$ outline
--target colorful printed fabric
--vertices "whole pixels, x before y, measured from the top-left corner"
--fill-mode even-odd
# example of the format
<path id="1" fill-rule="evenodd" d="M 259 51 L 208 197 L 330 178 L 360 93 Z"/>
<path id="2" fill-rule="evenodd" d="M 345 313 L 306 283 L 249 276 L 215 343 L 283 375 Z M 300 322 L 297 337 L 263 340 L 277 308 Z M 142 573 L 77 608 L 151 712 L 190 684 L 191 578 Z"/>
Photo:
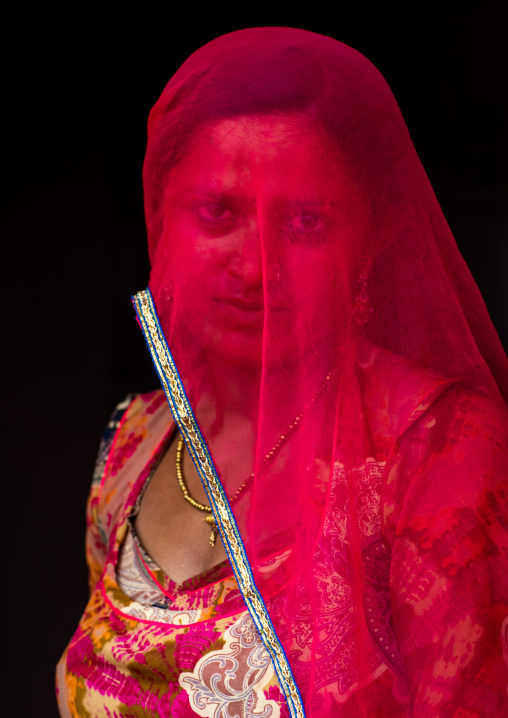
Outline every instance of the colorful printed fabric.
<path id="1" fill-rule="evenodd" d="M 199 715 L 232 718 L 236 716 L 289 716 L 271 660 L 248 613 L 228 562 L 218 566 L 177 586 L 154 565 L 147 562 L 147 555 L 136 542 L 129 517 L 135 509 L 137 500 L 173 428 L 162 391 L 126 401 L 117 408 L 101 447 L 88 505 L 87 555 L 90 569 L 91 597 L 77 630 L 59 664 L 57 671 L 57 690 L 61 716 L 183 717 Z M 112 440 L 111 425 L 121 426 Z"/>
<path id="2" fill-rule="evenodd" d="M 313 617 L 330 650 L 318 658 L 322 705 L 315 707 L 329 715 L 361 716 L 361 700 L 378 707 L 368 716 L 468 718 L 503 715 L 508 679 L 508 629 L 506 553 L 506 494 L 503 477 L 485 474 L 485 486 L 467 484 L 470 447 L 483 446 L 486 456 L 496 438 L 497 419 L 488 403 L 451 387 L 429 393 L 428 404 L 419 408 L 421 418 L 401 438 L 397 455 L 389 462 L 379 456 L 368 460 L 354 472 L 355 506 L 343 502 L 349 478 L 339 462 L 333 467 L 331 491 L 332 498 L 314 560 L 325 580 L 319 586 L 319 610 Z M 136 541 L 129 522 L 145 484 L 174 427 L 162 390 L 130 399 L 116 412 L 116 429 L 102 448 L 88 503 L 87 555 L 90 569 L 91 597 L 76 632 L 57 667 L 57 689 L 62 718 L 103 717 L 134 718 L 206 716 L 210 718 L 283 718 L 290 715 L 271 661 L 248 612 L 227 562 L 178 586 L 153 565 Z M 305 687 L 311 650 L 305 590 L 295 585 L 294 595 L 275 597 L 268 605 L 296 667 L 300 687 Z M 350 516 L 353 511 L 362 536 L 365 589 L 362 597 L 365 620 L 372 640 L 369 645 L 357 643 L 356 591 L 351 574 Z M 283 584 L 291 563 L 291 549 L 274 554 L 260 570 L 273 585 Z M 463 465 L 464 484 L 443 490 L 442 479 L 448 465 Z M 474 707 L 474 711 L 448 710 L 449 695 Z M 371 412 L 382 426 L 386 403 L 371 401 Z M 329 475 L 328 467 L 316 465 L 316 482 Z M 429 459 L 422 463 L 422 445 Z M 380 447 L 386 431 L 379 433 Z"/>

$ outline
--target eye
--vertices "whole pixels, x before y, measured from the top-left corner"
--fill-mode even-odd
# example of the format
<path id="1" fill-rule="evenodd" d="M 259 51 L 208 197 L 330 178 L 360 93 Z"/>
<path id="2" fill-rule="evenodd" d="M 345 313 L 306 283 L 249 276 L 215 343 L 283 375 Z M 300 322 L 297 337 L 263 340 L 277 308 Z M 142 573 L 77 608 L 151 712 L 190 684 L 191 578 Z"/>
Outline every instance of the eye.
<path id="1" fill-rule="evenodd" d="M 195 208 L 198 218 L 207 222 L 229 222 L 235 219 L 235 215 L 230 208 L 223 204 L 217 203 L 208 203 L 199 205 Z"/>
<path id="2" fill-rule="evenodd" d="M 303 211 L 292 216 L 287 223 L 288 234 L 294 242 L 305 244 L 319 244 L 326 240 L 328 225 L 325 217 L 318 213 Z"/>
<path id="3" fill-rule="evenodd" d="M 303 232 L 314 232 L 320 230 L 324 225 L 322 218 L 314 214 L 302 214 L 292 218 L 289 223 L 292 229 Z"/>

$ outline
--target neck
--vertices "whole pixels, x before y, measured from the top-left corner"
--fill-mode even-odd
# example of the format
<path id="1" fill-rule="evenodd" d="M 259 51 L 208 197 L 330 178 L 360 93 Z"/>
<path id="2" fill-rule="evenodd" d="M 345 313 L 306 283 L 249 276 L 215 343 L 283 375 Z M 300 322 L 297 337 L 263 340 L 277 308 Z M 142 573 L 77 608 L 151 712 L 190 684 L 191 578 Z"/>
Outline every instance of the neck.
<path id="1" fill-rule="evenodd" d="M 206 356 L 207 375 L 197 407 L 200 422 L 208 435 L 213 436 L 223 432 L 231 432 L 246 426 L 253 427 L 257 423 L 259 407 L 260 369 L 228 364 L 222 357 Z"/>

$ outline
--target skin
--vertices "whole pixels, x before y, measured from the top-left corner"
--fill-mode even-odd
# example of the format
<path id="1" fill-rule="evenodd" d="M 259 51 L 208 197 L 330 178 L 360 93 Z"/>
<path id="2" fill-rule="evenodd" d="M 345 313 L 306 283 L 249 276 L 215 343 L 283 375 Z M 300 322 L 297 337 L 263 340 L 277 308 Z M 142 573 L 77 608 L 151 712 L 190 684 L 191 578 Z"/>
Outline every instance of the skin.
<path id="1" fill-rule="evenodd" d="M 305 360 L 308 347 L 300 347 L 298 327 L 306 327 L 315 347 L 328 340 L 331 319 L 337 318 L 340 272 L 330 276 L 331 263 L 340 268 L 344 263 L 344 251 L 349 233 L 359 233 L 351 207 L 359 198 L 335 143 L 323 131 L 311 126 L 304 117 L 239 117 L 200 129 L 183 160 L 169 173 L 164 209 L 163 249 L 166 259 L 163 276 L 175 298 L 192 296 L 192 311 L 181 310 L 182 329 L 202 354 L 208 373 L 196 412 L 205 435 L 213 441 L 213 455 L 224 482 L 234 491 L 252 471 L 264 331 L 270 360 L 274 435 L 281 434 L 295 414 L 283 394 L 299 361 Z M 176 441 L 172 442 L 145 492 L 135 525 L 139 538 L 156 563 L 178 584 L 227 558 L 220 539 L 212 549 L 208 542 L 210 531 L 201 513 L 185 501 L 175 478 Z M 192 461 L 184 451 L 184 474 L 191 496 L 205 505 L 208 501 Z M 313 300 L 309 302 L 302 288 L 310 288 Z M 320 381 L 327 371 L 315 368 Z"/>

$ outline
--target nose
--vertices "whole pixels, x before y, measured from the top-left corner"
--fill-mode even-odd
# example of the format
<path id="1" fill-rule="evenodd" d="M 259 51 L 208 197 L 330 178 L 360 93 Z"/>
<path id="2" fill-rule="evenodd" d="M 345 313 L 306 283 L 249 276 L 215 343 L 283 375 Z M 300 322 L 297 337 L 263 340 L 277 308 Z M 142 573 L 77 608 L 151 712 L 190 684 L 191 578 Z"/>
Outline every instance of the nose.
<path id="1" fill-rule="evenodd" d="M 251 216 L 245 220 L 241 228 L 238 230 L 234 247 L 228 268 L 231 275 L 242 281 L 246 288 L 257 288 L 262 286 L 263 276 L 263 261 L 258 220 L 256 216 Z"/>

